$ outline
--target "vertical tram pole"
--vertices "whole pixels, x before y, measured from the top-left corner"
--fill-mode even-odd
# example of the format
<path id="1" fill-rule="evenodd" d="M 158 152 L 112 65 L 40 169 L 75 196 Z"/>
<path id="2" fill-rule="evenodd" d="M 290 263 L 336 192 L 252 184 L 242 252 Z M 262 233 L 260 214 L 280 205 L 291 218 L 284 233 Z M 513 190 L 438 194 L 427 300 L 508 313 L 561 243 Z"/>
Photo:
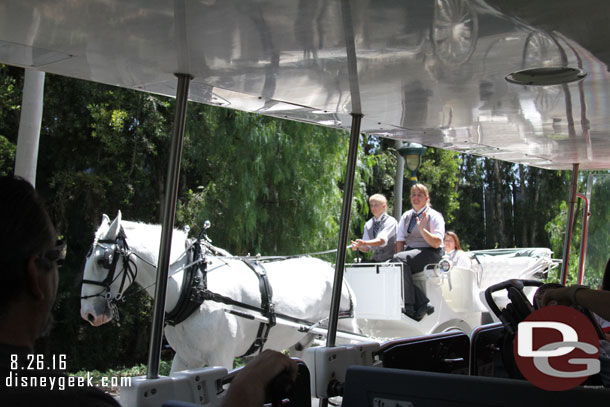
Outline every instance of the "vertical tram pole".
<path id="1" fill-rule="evenodd" d="M 147 379 L 153 379 L 158 378 L 160 355 L 164 323 L 165 305 L 169 267 L 169 261 L 170 251 L 176 208 L 180 169 L 188 100 L 188 93 L 191 76 L 186 74 L 177 74 L 178 82 L 176 101 L 176 107 L 171 142 L 162 218 L 162 230 L 158 261 L 156 287 L 153 310 L 153 320 L 150 339 L 150 344 L 147 368 Z"/>
<path id="2" fill-rule="evenodd" d="M 44 89 L 45 73 L 25 68 L 24 77 L 23 93 L 16 154 L 14 173 L 30 182 L 34 187 L 36 184 L 37 161 L 38 157 L 40 132 L 43 110 Z"/>
<path id="3" fill-rule="evenodd" d="M 344 272 L 348 238 L 351 207 L 352 200 L 358 149 L 359 143 L 359 137 L 362 114 L 352 114 L 352 122 L 348 155 L 348 161 L 346 171 L 346 179 L 345 183 L 341 217 L 338 247 L 336 256 L 334 280 L 331 302 L 327 340 L 326 346 L 331 347 L 335 346 L 337 328 L 342 286 Z"/>
<path id="4" fill-rule="evenodd" d="M 569 200 L 569 207 L 566 225 L 566 234 L 564 244 L 564 248 L 560 282 L 565 285 L 567 281 L 568 270 L 570 254 L 570 249 L 572 237 L 574 218 L 574 210 L 576 199 L 578 182 L 579 164 L 573 164 L 572 176 Z"/>
<path id="5" fill-rule="evenodd" d="M 341 0 L 341 7 L 346 49 L 347 64 L 351 101 L 351 112 L 352 120 L 344 189 L 340 228 L 335 266 L 333 289 L 329 314 L 329 318 L 326 347 L 331 347 L 335 346 L 342 287 L 348 238 L 351 207 L 359 142 L 361 123 L 363 116 L 360 95 L 357 64 L 357 59 L 351 11 L 351 5 L 349 0 Z M 320 398 L 319 407 L 328 407 L 328 398 Z"/>

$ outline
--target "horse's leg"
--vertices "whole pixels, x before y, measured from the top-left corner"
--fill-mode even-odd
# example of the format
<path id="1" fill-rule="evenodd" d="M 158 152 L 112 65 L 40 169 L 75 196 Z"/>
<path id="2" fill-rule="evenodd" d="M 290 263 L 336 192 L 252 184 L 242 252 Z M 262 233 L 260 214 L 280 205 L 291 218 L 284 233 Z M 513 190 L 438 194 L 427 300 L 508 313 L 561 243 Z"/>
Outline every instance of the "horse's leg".
<path id="1" fill-rule="evenodd" d="M 209 359 L 209 366 L 221 366 L 227 368 L 227 370 L 231 370 L 233 368 L 234 360 L 233 352 L 228 350 L 214 352 Z"/>
<path id="2" fill-rule="evenodd" d="M 338 320 L 338 329 L 343 331 L 356 333 L 360 334 L 362 333 L 359 327 L 355 318 L 343 318 Z M 349 344 L 357 343 L 360 341 L 355 340 L 338 338 L 338 343 Z"/>
<path id="3" fill-rule="evenodd" d="M 188 366 L 179 356 L 177 352 L 174 357 L 172 362 L 172 366 L 170 372 L 170 374 L 175 372 L 184 370 L 188 369 Z"/>

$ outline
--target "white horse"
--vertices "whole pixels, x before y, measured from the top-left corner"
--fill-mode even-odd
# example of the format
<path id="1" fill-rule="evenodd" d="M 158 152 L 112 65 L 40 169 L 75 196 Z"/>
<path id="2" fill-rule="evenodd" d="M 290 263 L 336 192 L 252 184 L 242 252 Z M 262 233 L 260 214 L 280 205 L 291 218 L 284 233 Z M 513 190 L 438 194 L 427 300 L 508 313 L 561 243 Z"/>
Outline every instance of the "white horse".
<path id="1" fill-rule="evenodd" d="M 116 312 L 116 302 L 134 280 L 153 297 L 156 278 L 156 268 L 161 231 L 161 226 L 125 221 L 121 221 L 121 211 L 111 223 L 107 215 L 103 216 L 85 265 L 81 295 L 81 316 L 95 327 L 110 321 Z M 165 326 L 165 337 L 176 353 L 172 365 L 172 372 L 206 365 L 232 368 L 234 358 L 247 352 L 256 338 L 261 322 L 228 313 L 229 309 L 257 315 L 251 310 L 206 299 L 186 320 L 173 326 Z M 330 263 L 308 256 L 262 263 L 272 289 L 272 300 L 277 314 L 315 323 L 328 317 L 330 306 L 334 271 Z M 221 250 L 215 254 L 205 253 L 207 268 L 207 288 L 212 292 L 250 306 L 261 307 L 261 292 L 257 275 L 245 262 Z M 174 230 L 170 258 L 170 276 L 167 289 L 166 310 L 172 310 L 178 301 L 187 258 L 184 245 L 189 243 L 185 232 Z M 282 350 L 298 344 L 297 349 L 309 346 L 315 336 L 279 323 L 270 329 L 264 348 Z M 340 305 L 341 310 L 350 310 L 353 301 L 349 287 L 344 284 Z M 339 322 L 339 328 L 357 333 L 356 321 L 350 318 Z"/>

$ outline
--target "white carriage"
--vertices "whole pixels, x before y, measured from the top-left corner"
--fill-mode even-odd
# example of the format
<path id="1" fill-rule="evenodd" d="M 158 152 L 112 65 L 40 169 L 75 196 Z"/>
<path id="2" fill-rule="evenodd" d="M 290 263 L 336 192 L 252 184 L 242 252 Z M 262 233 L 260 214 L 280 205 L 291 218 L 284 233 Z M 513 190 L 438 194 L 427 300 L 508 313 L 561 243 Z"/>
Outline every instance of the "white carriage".
<path id="1" fill-rule="evenodd" d="M 413 276 L 414 283 L 426 294 L 435 310 L 420 321 L 416 321 L 401 313 L 403 284 L 402 263 L 355 263 L 346 265 L 345 277 L 356 297 L 355 314 L 359 327 L 365 335 L 378 339 L 405 338 L 421 335 L 444 332 L 455 329 L 468 333 L 481 324 L 498 320 L 489 310 L 483 295 L 487 287 L 509 279 L 543 279 L 547 272 L 558 265 L 558 261 L 552 259 L 551 249 L 541 248 L 522 248 L 473 251 L 468 253 L 473 265 L 471 269 L 453 267 L 446 260 L 437 265 L 429 265 L 424 271 Z M 509 301 L 504 292 L 494 293 L 494 299 L 498 305 L 503 306 Z"/>

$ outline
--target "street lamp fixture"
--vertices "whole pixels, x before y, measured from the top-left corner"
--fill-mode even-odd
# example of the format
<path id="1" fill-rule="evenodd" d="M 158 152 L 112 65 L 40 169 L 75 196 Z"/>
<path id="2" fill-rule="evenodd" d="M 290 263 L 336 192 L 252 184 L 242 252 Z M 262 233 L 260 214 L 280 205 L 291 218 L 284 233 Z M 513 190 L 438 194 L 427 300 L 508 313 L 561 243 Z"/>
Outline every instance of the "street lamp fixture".
<path id="1" fill-rule="evenodd" d="M 417 183 L 417 172 L 421 165 L 422 157 L 425 152 L 427 148 L 422 145 L 417 143 L 412 143 L 410 142 L 397 149 L 399 153 L 405 160 L 406 166 L 410 173 L 410 179 L 412 184 Z"/>

